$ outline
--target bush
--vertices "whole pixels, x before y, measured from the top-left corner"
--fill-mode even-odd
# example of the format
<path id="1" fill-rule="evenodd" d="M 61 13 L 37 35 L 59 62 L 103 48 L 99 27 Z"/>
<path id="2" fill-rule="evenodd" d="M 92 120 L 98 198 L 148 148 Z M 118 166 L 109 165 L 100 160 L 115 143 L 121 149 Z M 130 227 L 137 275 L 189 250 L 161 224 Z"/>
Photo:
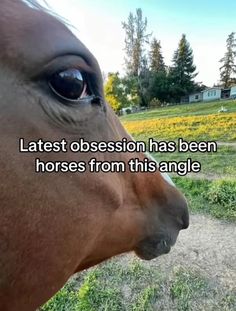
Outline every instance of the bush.
<path id="1" fill-rule="evenodd" d="M 231 207 L 236 209 L 236 181 L 218 180 L 213 182 L 212 183 L 212 184 L 207 194 L 207 195 L 209 202 L 215 204 L 219 204 L 224 207 Z"/>
<path id="2" fill-rule="evenodd" d="M 214 217 L 220 219 L 224 219 L 232 221 L 236 221 L 236 180 L 216 180 L 212 181 L 206 180 L 197 180 L 188 178 L 180 177 L 174 177 L 173 179 L 176 184 L 183 192 L 186 195 L 189 206 L 192 212 L 196 213 L 200 212 L 202 213 L 209 214 Z"/>
<path id="3" fill-rule="evenodd" d="M 161 107 L 161 101 L 159 99 L 155 98 L 153 98 L 150 103 L 150 108 L 154 108 Z"/>

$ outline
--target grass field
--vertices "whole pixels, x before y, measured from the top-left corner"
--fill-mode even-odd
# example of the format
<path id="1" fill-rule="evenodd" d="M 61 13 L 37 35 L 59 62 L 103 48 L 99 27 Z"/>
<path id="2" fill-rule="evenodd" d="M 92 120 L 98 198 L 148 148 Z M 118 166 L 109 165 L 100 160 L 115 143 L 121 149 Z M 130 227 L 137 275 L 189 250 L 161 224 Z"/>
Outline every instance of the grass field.
<path id="1" fill-rule="evenodd" d="M 176 311 L 195 310 L 218 311 L 235 310 L 236 302 L 236 296 L 232 291 L 221 288 L 216 288 L 210 279 L 202 275 L 197 271 L 181 267 L 175 267 L 170 273 L 165 274 L 135 259 L 133 259 L 126 264 L 122 264 L 119 260 L 115 259 L 111 261 L 82 273 L 76 278 L 72 279 L 60 292 L 41 309 L 41 311 L 142 311 L 157 311 L 161 310 Z M 204 298 L 201 302 L 201 309 L 198 309 L 199 300 Z"/>
<path id="2" fill-rule="evenodd" d="M 161 141 L 177 141 L 180 137 L 187 141 L 217 141 L 217 152 L 203 153 L 199 152 L 193 153 L 188 152 L 184 153 L 179 152 L 167 153 L 158 152 L 153 154 L 154 158 L 159 162 L 164 161 L 185 161 L 190 158 L 201 163 L 201 172 L 196 174 L 192 173 L 184 177 L 177 177 L 177 173 L 170 173 L 175 179 L 176 184 L 179 186 L 189 200 L 191 210 L 195 212 L 209 213 L 213 217 L 236 221 L 236 101 L 227 101 L 223 102 L 218 102 L 191 104 L 160 108 L 155 110 L 124 116 L 121 119 L 124 126 L 136 140 L 148 141 L 149 137 Z M 212 199 L 210 197 L 212 188 L 216 188 L 218 193 L 223 199 L 218 198 Z M 229 112 L 221 114 L 217 112 L 222 105 L 227 108 Z M 231 203 L 227 203 L 229 199 Z M 222 201 L 226 203 L 222 205 Z"/>
<path id="3" fill-rule="evenodd" d="M 195 174 L 195 178 L 204 177 L 207 179 L 224 178 L 230 179 L 236 177 L 236 147 L 228 146 L 218 146 L 216 154 L 212 152 L 210 153 L 202 153 L 198 152 L 194 153 L 189 152 L 185 153 L 178 152 L 172 153 L 154 153 L 153 155 L 158 162 L 163 161 L 183 161 L 190 158 L 201 163 L 201 174 Z"/>
<path id="4" fill-rule="evenodd" d="M 185 195 L 188 201 L 190 210 L 194 213 L 201 213 L 208 214 L 214 217 L 219 219 L 223 219 L 231 221 L 236 221 L 236 180 L 232 178 L 227 180 L 223 179 L 213 180 L 177 177 L 172 179 L 174 179 L 175 183 L 182 191 Z"/>
<path id="5" fill-rule="evenodd" d="M 135 120 L 124 120 L 123 123 L 128 132 L 138 140 L 146 140 L 150 137 L 161 140 L 176 140 L 181 136 L 184 140 L 195 141 L 216 140 L 225 142 L 230 141 L 236 141 L 236 134 L 235 130 L 236 126 L 236 113 L 228 113 L 226 114 L 215 114 L 204 116 L 205 115 L 195 116 L 188 116 L 182 117 L 178 116 L 172 117 L 167 116 L 165 117 L 155 119 Z"/>
<path id="6" fill-rule="evenodd" d="M 236 113 L 236 101 L 226 101 L 222 102 L 216 101 L 218 102 L 201 103 L 181 105 L 165 107 L 153 110 L 151 110 L 135 114 L 132 114 L 121 117 L 121 121 L 130 121 L 151 119 L 172 117 L 195 116 L 202 115 L 206 116 L 207 115 L 217 114 L 222 105 L 227 108 L 229 113 Z"/>
<path id="7" fill-rule="evenodd" d="M 217 278 L 211 278 L 197 266 L 193 267 L 186 265 L 173 265 L 169 268 L 154 266 L 134 258 L 129 259 L 125 257 L 112 259 L 112 260 L 82 273 L 70 280 L 61 291 L 44 306 L 40 311 L 162 311 L 196 311 L 200 310 L 219 311 L 231 311 L 236 310 L 236 293 L 228 287 L 218 282 Z M 202 166 L 201 172 L 197 174 L 192 174 L 182 177 L 172 174 L 175 183 L 186 195 L 192 213 L 201 213 L 216 218 L 232 222 L 236 221 L 236 101 L 228 101 L 223 103 L 228 110 L 226 114 L 217 114 L 222 102 L 192 104 L 170 107 L 129 115 L 121 118 L 123 124 L 135 139 L 147 141 L 150 137 L 160 140 L 176 140 L 181 137 L 187 140 L 216 140 L 219 144 L 217 153 L 156 153 L 152 155 L 159 161 L 182 161 L 189 157 L 200 162 Z"/>

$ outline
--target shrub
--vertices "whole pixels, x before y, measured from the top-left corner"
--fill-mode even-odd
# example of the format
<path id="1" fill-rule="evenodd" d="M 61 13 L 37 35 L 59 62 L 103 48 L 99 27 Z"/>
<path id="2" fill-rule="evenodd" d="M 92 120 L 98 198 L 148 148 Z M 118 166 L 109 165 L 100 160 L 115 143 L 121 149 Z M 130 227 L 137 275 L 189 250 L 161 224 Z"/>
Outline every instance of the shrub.
<path id="1" fill-rule="evenodd" d="M 161 101 L 159 99 L 155 98 L 153 98 L 150 103 L 150 108 L 162 107 L 161 106 Z"/>
<path id="2" fill-rule="evenodd" d="M 212 184 L 207 194 L 207 195 L 209 202 L 215 204 L 219 204 L 224 207 L 231 207 L 236 209 L 236 183 L 235 181 L 225 180 L 219 180 L 212 182 Z"/>

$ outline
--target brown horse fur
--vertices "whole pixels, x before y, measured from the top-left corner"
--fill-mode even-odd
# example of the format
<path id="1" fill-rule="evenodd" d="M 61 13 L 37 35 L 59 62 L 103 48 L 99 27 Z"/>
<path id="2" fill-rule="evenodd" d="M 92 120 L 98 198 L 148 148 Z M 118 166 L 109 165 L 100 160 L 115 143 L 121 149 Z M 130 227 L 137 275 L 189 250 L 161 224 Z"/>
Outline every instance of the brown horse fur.
<path id="1" fill-rule="evenodd" d="M 84 137 L 85 140 L 104 141 L 116 141 L 126 137 L 131 140 L 116 116 L 104 100 L 101 74 L 95 58 L 61 21 L 49 14 L 32 1 L 24 2 L 20 0 L 1 0 L 0 9 L 0 137 L 0 305 L 0 311 L 32 311 L 44 303 L 59 290 L 74 273 L 90 267 L 118 254 L 133 251 L 141 258 L 150 259 L 167 252 L 176 240 L 179 230 L 188 226 L 188 214 L 186 201 L 179 191 L 159 173 L 67 173 L 35 174 L 34 169 L 34 162 L 36 155 L 45 161 L 65 160 L 70 161 L 88 160 L 92 154 L 64 153 L 19 153 L 19 138 L 24 138 L 26 142 L 39 139 L 54 141 L 64 138 L 69 142 Z M 51 73 L 65 68 L 79 68 L 85 72 L 91 92 L 102 99 L 99 104 L 91 102 L 71 106 L 61 103 L 49 87 L 48 82 Z M 146 155 L 137 153 L 98 153 L 95 157 L 99 160 L 121 160 L 126 162 L 133 157 L 143 159 Z"/>

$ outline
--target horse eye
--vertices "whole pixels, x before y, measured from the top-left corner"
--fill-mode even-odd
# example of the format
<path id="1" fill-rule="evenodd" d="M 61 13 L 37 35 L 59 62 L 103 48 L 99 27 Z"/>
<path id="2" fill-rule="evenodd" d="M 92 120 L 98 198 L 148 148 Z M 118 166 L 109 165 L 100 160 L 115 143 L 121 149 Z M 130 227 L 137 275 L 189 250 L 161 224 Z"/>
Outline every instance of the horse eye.
<path id="1" fill-rule="evenodd" d="M 63 71 L 53 74 L 49 80 L 49 85 L 54 93 L 59 96 L 67 100 L 77 100 L 82 97 L 86 96 L 86 84 L 84 80 L 83 76 L 79 70 L 77 69 L 70 69 Z"/>

